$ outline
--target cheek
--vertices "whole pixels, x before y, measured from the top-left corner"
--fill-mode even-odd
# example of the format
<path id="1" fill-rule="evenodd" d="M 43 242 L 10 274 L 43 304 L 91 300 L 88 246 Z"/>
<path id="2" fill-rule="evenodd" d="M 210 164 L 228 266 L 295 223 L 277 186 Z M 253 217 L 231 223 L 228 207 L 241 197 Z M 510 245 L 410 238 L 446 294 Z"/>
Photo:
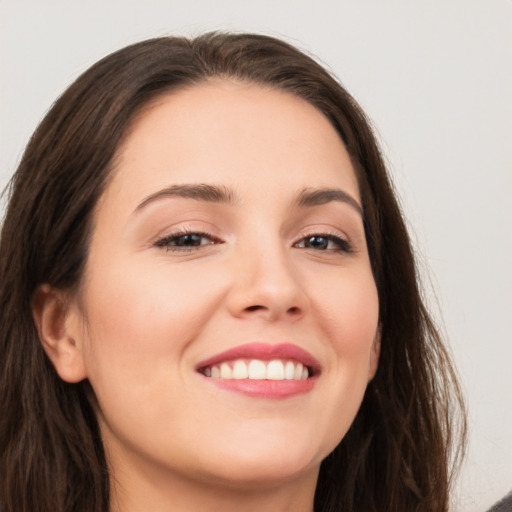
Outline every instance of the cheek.
<path id="1" fill-rule="evenodd" d="M 131 265 L 125 269 L 119 265 L 96 273 L 88 283 L 87 308 L 90 323 L 103 333 L 109 333 L 113 341 L 117 339 L 124 345 L 131 342 L 143 346 L 154 338 L 157 342 L 160 336 L 152 336 L 161 329 L 161 334 L 169 341 L 177 330 L 192 328 L 205 311 L 205 302 L 214 290 L 212 283 L 206 283 L 198 273 L 177 266 L 171 267 L 161 261 L 151 264 Z"/>
<path id="2" fill-rule="evenodd" d="M 378 334 L 379 305 L 377 292 L 372 274 L 368 271 L 354 272 L 353 269 L 338 279 L 325 284 L 324 293 L 316 293 L 314 303 L 317 326 L 323 333 L 324 342 L 331 355 L 328 360 L 326 371 L 328 377 L 325 381 L 331 392 L 326 394 L 331 402 L 326 404 L 325 411 L 331 411 L 332 417 L 329 423 L 335 428 L 342 424 L 343 434 L 353 420 L 361 402 L 368 382 L 373 375 L 374 349 Z M 336 282 L 336 287 L 331 283 Z"/>
<path id="3" fill-rule="evenodd" d="M 373 346 L 377 333 L 379 314 L 379 304 L 376 286 L 370 271 L 364 268 L 358 271 L 350 270 L 342 273 L 339 279 L 331 279 L 322 289 L 318 288 L 314 299 L 314 303 L 320 323 L 334 350 L 340 357 L 339 362 L 349 362 L 360 357 L 365 357 Z"/>
<path id="4" fill-rule="evenodd" d="M 124 262 L 120 257 L 104 256 L 103 261 L 116 261 L 115 265 L 102 265 L 91 260 L 91 271 L 85 284 L 85 299 L 88 329 L 85 355 L 88 377 L 100 400 L 134 400 L 147 402 L 152 393 L 157 395 L 168 394 L 170 381 L 175 385 L 186 385 L 191 374 L 190 370 L 197 361 L 191 361 L 195 353 L 191 348 L 209 332 L 209 324 L 215 321 L 228 281 L 224 272 L 204 272 L 200 267 L 189 262 L 185 265 L 170 264 L 164 253 L 161 258 L 152 257 L 149 265 L 144 256 L 131 258 Z"/>
<path id="5" fill-rule="evenodd" d="M 110 378 L 116 374 L 121 386 L 121 376 L 125 375 L 133 382 L 148 380 L 148 375 L 158 376 L 159 372 L 169 372 L 171 367 L 178 374 L 182 354 L 190 343 L 197 337 L 218 301 L 217 285 L 212 278 L 207 282 L 196 272 L 171 267 L 164 262 L 157 262 L 151 265 L 131 265 L 127 269 L 121 265 L 99 268 L 86 283 L 87 322 L 89 326 L 87 359 L 90 378 Z"/>
<path id="6" fill-rule="evenodd" d="M 319 432 L 323 426 L 326 453 L 332 451 L 343 438 L 353 422 L 361 405 L 368 382 L 373 375 L 372 354 L 378 330 L 379 307 L 377 291 L 371 274 L 364 273 L 357 278 L 339 279 L 340 286 L 330 288 L 330 300 L 317 301 L 318 320 L 331 354 L 325 373 L 323 396 L 325 400 L 322 407 L 323 423 L 317 427 Z"/>
<path id="7" fill-rule="evenodd" d="M 190 397 L 183 402 L 183 393 L 173 391 L 187 388 L 190 366 L 187 349 L 197 338 L 212 314 L 212 310 L 218 303 L 218 285 L 212 278 L 206 283 L 196 272 L 172 269 L 166 262 L 157 262 L 152 265 L 97 267 L 86 284 L 87 322 L 88 326 L 85 355 L 88 377 L 95 392 L 104 421 L 117 433 L 124 433 L 125 437 L 147 435 L 148 425 L 168 425 L 168 417 L 190 414 Z M 130 425 L 131 433 L 126 430 L 126 425 Z"/>

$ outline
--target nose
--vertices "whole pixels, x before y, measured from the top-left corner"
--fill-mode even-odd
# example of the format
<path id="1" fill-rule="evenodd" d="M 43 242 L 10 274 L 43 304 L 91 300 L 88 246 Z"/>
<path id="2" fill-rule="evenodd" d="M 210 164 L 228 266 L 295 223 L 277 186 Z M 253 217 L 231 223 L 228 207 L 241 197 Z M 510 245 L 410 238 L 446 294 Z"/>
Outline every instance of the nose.
<path id="1" fill-rule="evenodd" d="M 234 270 L 232 285 L 227 298 L 229 311 L 236 317 L 257 317 L 267 321 L 294 321 L 302 317 L 309 307 L 309 301 L 300 274 L 285 247 L 281 247 L 277 243 L 275 248 L 266 244 L 266 248 L 248 249 L 237 255 L 237 264 L 233 266 Z"/>

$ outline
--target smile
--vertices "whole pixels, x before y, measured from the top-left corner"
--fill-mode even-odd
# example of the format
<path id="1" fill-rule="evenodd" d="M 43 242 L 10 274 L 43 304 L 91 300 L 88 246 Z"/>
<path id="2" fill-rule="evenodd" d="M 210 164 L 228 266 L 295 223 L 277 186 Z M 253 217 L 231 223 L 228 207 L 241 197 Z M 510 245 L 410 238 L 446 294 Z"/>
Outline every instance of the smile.
<path id="1" fill-rule="evenodd" d="M 229 363 L 225 362 L 219 365 L 208 366 L 200 370 L 206 376 L 214 379 L 237 380 L 247 379 L 254 380 L 271 380 L 275 381 L 290 380 L 306 380 L 312 371 L 301 363 L 290 360 L 278 360 L 265 361 L 257 359 L 247 360 L 238 359 Z"/>
<path id="2" fill-rule="evenodd" d="M 233 348 L 212 357 L 202 362 L 196 367 L 196 371 L 203 376 L 206 380 L 227 391 L 240 393 L 253 397 L 268 399 L 282 399 L 306 393 L 312 390 L 320 374 L 320 363 L 308 352 L 294 344 L 286 344 L 272 345 L 264 343 L 252 343 Z"/>

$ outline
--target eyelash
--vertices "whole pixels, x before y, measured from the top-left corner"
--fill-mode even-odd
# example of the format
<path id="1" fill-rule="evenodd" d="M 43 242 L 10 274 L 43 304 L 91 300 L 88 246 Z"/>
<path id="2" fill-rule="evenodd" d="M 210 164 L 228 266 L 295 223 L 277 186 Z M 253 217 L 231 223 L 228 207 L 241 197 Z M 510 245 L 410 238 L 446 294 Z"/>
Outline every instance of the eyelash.
<path id="1" fill-rule="evenodd" d="M 196 250 L 200 247 L 224 243 L 223 241 L 209 233 L 192 230 L 181 230 L 170 234 L 156 241 L 155 246 L 171 252 L 190 252 Z M 344 253 L 349 254 L 353 252 L 353 248 L 349 241 L 337 235 L 326 233 L 312 233 L 304 236 L 297 242 L 293 243 L 293 247 L 313 250 L 314 251 L 329 253 Z M 327 245 L 331 244 L 335 244 L 336 248 L 327 248 L 321 249 L 305 246 L 299 247 L 299 244 L 311 243 L 313 238 L 322 239 L 327 242 Z M 196 240 L 201 239 L 199 244 L 194 245 L 179 245 L 179 241 L 183 242 L 186 237 L 193 237 L 197 237 Z M 208 239 L 208 243 L 202 243 L 204 239 Z"/>
<path id="2" fill-rule="evenodd" d="M 221 240 L 208 233 L 194 230 L 180 230 L 158 240 L 155 244 L 156 247 L 164 248 L 166 251 L 187 252 L 195 251 L 198 247 L 224 243 Z M 183 239 L 186 237 L 191 237 L 193 236 L 210 239 L 208 243 L 200 243 L 196 245 L 192 245 L 188 246 L 184 245 L 180 245 L 176 243 L 179 239 Z"/>
<path id="3" fill-rule="evenodd" d="M 314 238 L 326 240 L 327 244 L 331 243 L 335 244 L 336 248 L 327 248 L 320 250 L 313 247 L 300 247 L 305 249 L 318 250 L 321 252 L 334 253 L 344 253 L 349 254 L 353 252 L 353 248 L 349 241 L 337 235 L 326 233 L 312 233 L 304 236 L 299 241 L 294 244 L 294 247 L 298 247 L 298 245 L 303 243 L 307 241 L 312 242 L 310 241 Z"/>

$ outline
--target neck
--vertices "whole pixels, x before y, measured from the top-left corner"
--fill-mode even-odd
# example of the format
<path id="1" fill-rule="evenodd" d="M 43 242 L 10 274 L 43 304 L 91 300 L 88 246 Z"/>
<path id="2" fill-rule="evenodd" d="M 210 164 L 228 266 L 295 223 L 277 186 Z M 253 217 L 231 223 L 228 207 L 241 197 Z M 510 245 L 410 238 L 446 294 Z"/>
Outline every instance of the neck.
<path id="1" fill-rule="evenodd" d="M 111 505 L 110 512 L 139 512 L 144 509 L 154 512 L 223 512 L 289 512 L 313 512 L 313 502 L 319 468 L 285 481 L 239 483 L 241 482 L 214 482 L 184 477 L 180 475 L 149 472 L 140 466 L 136 468 L 130 465 L 124 472 L 117 472 L 111 479 Z"/>
<path id="2" fill-rule="evenodd" d="M 165 481 L 146 477 L 138 480 L 138 482 L 113 479 L 111 494 L 111 505 L 110 512 L 139 512 L 144 509 L 154 512 L 217 512 L 221 510 L 225 512 L 287 512 L 313 512 L 313 504 L 317 475 L 317 471 L 313 474 L 307 474 L 288 482 L 265 484 L 252 483 L 246 486 L 237 483 L 221 485 L 195 481 L 169 474 Z"/>

